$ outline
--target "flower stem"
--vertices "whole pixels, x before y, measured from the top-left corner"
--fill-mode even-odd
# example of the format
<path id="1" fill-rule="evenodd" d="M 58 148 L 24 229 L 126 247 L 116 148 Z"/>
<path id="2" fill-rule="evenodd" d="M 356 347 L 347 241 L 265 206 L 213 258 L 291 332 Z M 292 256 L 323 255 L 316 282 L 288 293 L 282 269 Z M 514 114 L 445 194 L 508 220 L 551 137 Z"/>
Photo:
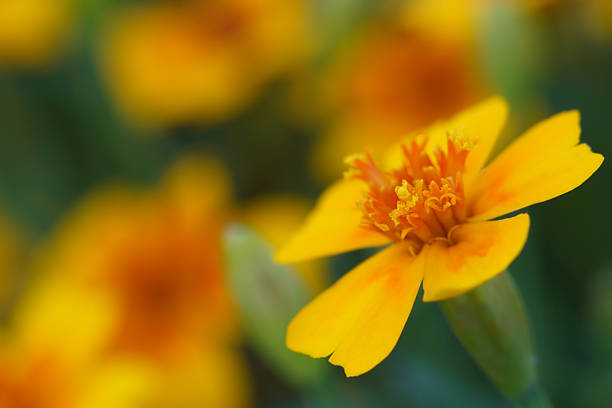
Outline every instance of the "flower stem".
<path id="1" fill-rule="evenodd" d="M 551 405 L 544 391 L 539 386 L 536 369 L 536 357 L 532 346 L 531 337 L 524 306 L 516 285 L 508 272 L 504 272 L 468 293 L 440 302 L 440 306 L 452 330 L 478 365 L 489 377 L 501 392 L 514 400 L 517 405 L 523 407 L 550 407 Z"/>

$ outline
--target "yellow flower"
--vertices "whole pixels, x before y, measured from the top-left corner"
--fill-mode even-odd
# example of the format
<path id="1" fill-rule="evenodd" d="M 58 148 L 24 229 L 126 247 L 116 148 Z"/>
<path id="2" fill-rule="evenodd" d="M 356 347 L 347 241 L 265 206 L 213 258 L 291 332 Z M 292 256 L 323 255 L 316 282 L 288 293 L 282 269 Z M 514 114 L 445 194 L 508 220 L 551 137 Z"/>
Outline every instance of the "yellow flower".
<path id="1" fill-rule="evenodd" d="M 587 144 L 580 144 L 579 114 L 575 111 L 561 113 L 534 126 L 483 168 L 507 116 L 507 104 L 501 98 L 493 98 L 462 113 L 447 122 L 437 124 L 417 135 L 413 135 L 391 150 L 382 166 L 375 163 L 370 155 L 356 155 L 346 159 L 351 167 L 344 179 L 331 186 L 322 196 L 303 226 L 277 255 L 278 262 L 295 262 L 362 248 L 393 244 L 352 270 L 303 309 L 288 326 L 287 344 L 290 349 L 317 357 L 331 356 L 330 362 L 344 367 L 347 376 L 359 375 L 373 368 L 388 355 L 396 343 L 410 312 L 421 282 L 424 289 L 423 301 L 438 301 L 467 292 L 505 270 L 520 252 L 527 238 L 530 217 L 526 214 L 495 220 L 499 217 L 568 192 L 587 180 L 603 162 L 603 156 L 591 152 Z"/>
<path id="2" fill-rule="evenodd" d="M 194 121 L 222 120 L 233 114 L 253 99 L 261 86 L 271 77 L 289 69 L 301 59 L 306 49 L 307 2 L 300 0 L 221 0 L 207 1 L 195 0 L 179 4 L 172 2 L 136 7 L 122 12 L 110 27 L 102 45 L 103 68 L 113 95 L 122 111 L 131 118 L 146 125 L 162 126 Z"/>
<path id="3" fill-rule="evenodd" d="M 12 65 L 36 66 L 46 63 L 56 55 L 67 38 L 71 24 L 73 8 L 72 0 L 3 0 L 0 4 L 0 63 L 6 63 Z"/>
<path id="4" fill-rule="evenodd" d="M 341 158 L 357 150 L 367 148 L 373 155 L 381 154 L 387 146 L 398 140 L 398 135 L 421 128 L 441 117 L 448 117 L 475 102 L 483 92 L 485 85 L 479 74 L 473 50 L 453 37 L 440 35 L 436 30 L 422 28 L 396 21 L 386 21 L 361 34 L 344 54 L 339 57 L 323 81 L 321 95 L 323 108 L 334 118 L 316 150 L 313 165 L 321 179 L 333 179 L 341 173 Z"/>

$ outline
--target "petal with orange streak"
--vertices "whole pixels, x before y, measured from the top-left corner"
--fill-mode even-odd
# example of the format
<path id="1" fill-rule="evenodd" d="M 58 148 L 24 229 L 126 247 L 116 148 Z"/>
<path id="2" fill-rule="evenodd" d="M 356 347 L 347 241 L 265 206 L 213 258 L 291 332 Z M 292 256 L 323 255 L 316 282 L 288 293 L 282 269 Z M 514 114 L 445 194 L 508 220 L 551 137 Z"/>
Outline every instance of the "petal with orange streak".
<path id="1" fill-rule="evenodd" d="M 494 221 L 470 223 L 459 226 L 452 234 L 453 244 L 449 245 L 446 241 L 434 241 L 429 247 L 425 255 L 424 293 L 423 300 L 427 302 L 441 300 L 460 295 L 482 284 L 505 270 L 518 255 L 526 242 L 529 226 L 529 218 L 527 214 L 521 214 L 511 218 Z"/>
<path id="2" fill-rule="evenodd" d="M 579 144 L 580 128 L 580 116 L 576 110 L 558 114 L 534 126 L 512 144 L 484 170 L 475 183 L 473 193 L 468 197 L 471 216 L 472 220 L 482 220 L 491 219 L 561 195 L 574 189 L 584 182 L 596 171 L 603 161 L 603 156 L 592 152 L 587 144 Z"/>
<path id="3" fill-rule="evenodd" d="M 299 312 L 289 325 L 287 335 L 287 346 L 292 350 L 315 357 L 325 357 L 331 354 L 329 361 L 333 364 L 343 366 L 347 376 L 355 376 L 365 373 L 381 362 L 393 349 L 400 335 L 411 310 L 422 279 L 423 271 L 423 256 L 412 256 L 405 246 L 398 244 L 384 250 L 353 269 Z"/>
<path id="4" fill-rule="evenodd" d="M 379 233 L 361 227 L 362 213 L 355 203 L 361 198 L 368 185 L 358 180 L 342 180 L 329 187 L 321 196 L 316 205 L 296 234 L 275 254 L 275 261 L 282 263 L 293 263 L 363 248 L 381 246 L 389 243 L 389 239 Z"/>

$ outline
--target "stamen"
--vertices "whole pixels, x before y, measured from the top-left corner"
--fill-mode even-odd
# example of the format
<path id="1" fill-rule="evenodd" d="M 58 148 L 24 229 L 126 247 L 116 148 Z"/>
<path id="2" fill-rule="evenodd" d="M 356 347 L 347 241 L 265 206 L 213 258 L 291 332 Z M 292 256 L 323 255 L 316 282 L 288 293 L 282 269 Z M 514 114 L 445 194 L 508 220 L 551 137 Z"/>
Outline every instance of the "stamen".
<path id="1" fill-rule="evenodd" d="M 478 137 L 470 135 L 466 132 L 464 127 L 459 127 L 461 128 L 452 129 L 447 132 L 447 136 L 448 140 L 452 143 L 457 151 L 469 151 L 473 150 L 476 146 L 478 142 Z"/>
<path id="2" fill-rule="evenodd" d="M 400 167 L 387 172 L 382 170 L 368 153 L 348 156 L 345 161 L 351 168 L 345 172 L 345 177 L 363 180 L 368 186 L 364 199 L 357 203 L 363 214 L 362 226 L 384 234 L 395 241 L 410 242 L 419 250 L 425 244 L 438 239 L 450 241 L 452 232 L 457 226 L 465 221 L 465 204 L 462 177 L 467 156 L 477 143 L 477 139 L 469 135 L 463 128 L 447 131 L 447 147 L 446 152 L 438 146 L 428 147 L 428 138 L 420 135 L 406 145 L 402 145 L 403 163 Z"/>

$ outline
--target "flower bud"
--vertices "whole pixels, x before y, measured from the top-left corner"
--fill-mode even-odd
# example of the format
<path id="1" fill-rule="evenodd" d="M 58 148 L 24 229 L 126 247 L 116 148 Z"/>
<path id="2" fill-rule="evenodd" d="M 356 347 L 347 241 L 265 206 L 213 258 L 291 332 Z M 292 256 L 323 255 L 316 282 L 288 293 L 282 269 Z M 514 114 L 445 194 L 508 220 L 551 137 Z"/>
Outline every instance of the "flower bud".
<path id="1" fill-rule="evenodd" d="M 550 405 L 545 394 L 539 389 L 536 367 L 536 359 L 524 306 L 514 281 L 508 272 L 504 272 L 486 283 L 465 294 L 440 302 L 440 306 L 452 330 L 479 366 L 490 378 L 500 391 L 523 406 L 545 407 Z"/>

